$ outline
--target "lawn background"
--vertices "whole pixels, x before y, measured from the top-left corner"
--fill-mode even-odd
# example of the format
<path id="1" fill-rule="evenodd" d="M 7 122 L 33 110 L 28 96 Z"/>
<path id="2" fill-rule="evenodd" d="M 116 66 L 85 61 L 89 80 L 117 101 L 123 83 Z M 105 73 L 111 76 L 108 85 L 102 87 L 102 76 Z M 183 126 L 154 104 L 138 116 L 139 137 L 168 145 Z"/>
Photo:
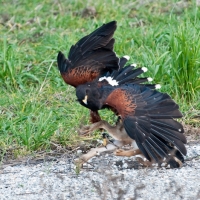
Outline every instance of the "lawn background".
<path id="1" fill-rule="evenodd" d="M 158 83 L 162 85 L 161 91 L 169 93 L 180 106 L 180 110 L 185 114 L 181 122 L 196 127 L 200 126 L 199 118 L 200 113 L 200 9 L 195 1 L 176 1 L 170 0 L 141 1 L 117 0 L 97 1 L 69 0 L 64 1 L 54 0 L 36 0 L 31 2 L 22 0 L 1 0 L 0 15 L 0 139 L 0 157 L 2 161 L 8 154 L 17 157 L 40 151 L 51 151 L 59 146 L 63 148 L 73 148 L 83 140 L 92 140 L 101 136 L 96 135 L 84 139 L 77 136 L 77 129 L 81 123 L 88 124 L 88 110 L 77 103 L 74 88 L 65 84 L 58 71 L 56 59 L 58 51 L 62 51 L 67 55 L 71 46 L 84 36 L 88 34 L 104 23 L 114 20 L 119 24 L 114 36 L 116 40 L 115 49 L 117 56 L 130 55 L 130 63 L 136 63 L 149 69 L 146 74 L 154 79 L 154 83 Z M 102 118 L 112 122 L 114 117 L 110 111 L 101 111 Z"/>

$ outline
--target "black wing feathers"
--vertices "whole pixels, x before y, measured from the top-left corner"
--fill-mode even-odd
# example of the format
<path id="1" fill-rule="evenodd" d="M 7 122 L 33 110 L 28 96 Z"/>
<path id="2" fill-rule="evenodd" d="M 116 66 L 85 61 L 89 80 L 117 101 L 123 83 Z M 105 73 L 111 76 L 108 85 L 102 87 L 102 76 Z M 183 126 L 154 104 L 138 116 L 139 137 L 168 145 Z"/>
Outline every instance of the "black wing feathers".
<path id="1" fill-rule="evenodd" d="M 117 25 L 116 21 L 113 21 L 103 25 L 88 35 L 79 40 L 76 44 L 71 47 L 68 57 L 71 60 L 73 60 L 73 57 L 77 50 L 78 49 L 80 48 L 82 52 L 82 54 L 83 56 L 86 52 L 95 50 L 99 48 L 105 47 L 110 41 L 112 38 L 115 31 L 117 27 Z M 112 48 L 109 50 L 113 50 L 113 45 Z"/>
<path id="2" fill-rule="evenodd" d="M 143 68 L 138 68 L 134 70 L 131 69 L 131 71 L 125 74 L 123 79 L 121 81 L 120 79 L 120 75 L 119 78 L 118 76 L 116 80 L 120 80 L 119 83 L 119 84 L 123 84 L 127 82 L 126 81 L 136 78 L 136 77 L 144 72 L 142 69 Z M 133 68 L 131 65 L 129 68 Z M 123 73 L 125 73 L 124 71 Z"/>
<path id="3" fill-rule="evenodd" d="M 144 155 L 148 160 L 154 159 L 157 163 L 161 163 L 165 157 L 169 162 L 173 166 L 179 165 L 174 159 L 172 154 L 172 150 L 175 151 L 175 154 L 182 159 L 181 153 L 186 156 L 186 149 L 184 145 L 186 143 L 186 139 L 183 134 L 184 130 L 181 124 L 173 119 L 181 117 L 182 115 L 178 109 L 179 109 L 178 105 L 173 101 L 169 95 L 161 93 L 140 85 L 129 85 L 118 86 L 123 90 L 127 92 L 125 93 L 129 95 L 128 99 L 130 103 L 130 98 L 132 98 L 132 103 L 136 105 L 134 110 L 130 112 L 125 116 L 122 116 L 124 127 L 127 133 L 131 138 L 135 140 L 138 146 Z M 125 109 L 126 108 L 120 108 L 118 111 Z"/>
<path id="4" fill-rule="evenodd" d="M 68 59 L 60 52 L 59 52 L 57 57 L 58 67 L 63 78 L 65 82 L 76 87 L 78 84 L 74 83 L 77 81 L 82 84 L 93 80 L 108 71 L 111 72 L 119 69 L 119 59 L 113 50 L 114 43 L 115 41 L 113 37 L 114 32 L 116 29 L 116 21 L 112 21 L 112 22 L 105 24 L 90 34 L 86 36 L 79 40 L 76 44 L 71 47 L 69 52 Z M 80 78 L 79 74 L 84 74 L 86 77 L 81 77 L 81 81 L 77 80 Z M 91 66 L 86 64 L 88 63 L 96 63 L 96 65 Z M 93 72 L 93 71 L 95 71 L 95 77 Z M 90 73 L 92 75 L 90 78 Z"/>
<path id="5" fill-rule="evenodd" d="M 145 72 L 140 68 L 134 69 L 135 67 L 131 65 L 123 66 L 126 64 L 127 60 L 125 57 L 121 57 L 123 58 L 120 58 L 119 65 L 120 66 L 119 70 L 115 70 L 111 73 L 107 73 L 106 76 L 109 77 L 109 76 L 111 77 L 118 82 L 119 85 L 128 84 L 139 84 L 144 83 L 148 81 L 148 79 L 147 77 L 143 78 L 139 78 L 136 76 L 138 76 Z M 155 89 L 155 84 L 142 84 L 145 86 L 152 89 Z"/>
<path id="6" fill-rule="evenodd" d="M 121 74 L 121 73 L 126 67 L 124 69 L 124 67 L 128 60 L 126 57 L 121 57 L 119 60 L 119 69 L 117 70 L 113 70 L 113 72 L 109 74 L 105 75 L 108 76 L 110 76 L 114 78 L 116 81 L 116 77 L 120 74 Z"/>
<path id="7" fill-rule="evenodd" d="M 90 34 L 86 36 L 80 40 L 74 45 L 71 48 L 69 53 L 68 58 L 75 66 L 77 62 L 78 62 L 85 58 L 91 54 L 95 53 L 98 53 L 98 51 L 96 52 L 96 50 L 104 48 L 112 52 L 113 51 L 114 39 L 112 38 L 115 30 L 116 30 L 116 22 L 114 21 L 106 24 L 105 24 Z M 118 64 L 118 58 L 117 60 L 117 66 Z M 115 67 L 117 69 L 118 67 L 119 66 Z M 113 53 L 115 56 L 114 52 Z"/>
<path id="8" fill-rule="evenodd" d="M 84 65 L 86 59 L 87 60 L 93 60 L 103 64 L 107 71 L 112 71 L 112 67 L 114 66 L 116 66 L 114 67 L 118 69 L 118 59 L 116 59 L 116 54 L 111 51 L 107 49 L 101 48 L 102 49 L 97 49 L 95 52 L 91 53 L 89 52 L 84 59 L 79 61 L 77 64 L 78 66 L 83 65 Z"/>
<path id="9" fill-rule="evenodd" d="M 143 141 L 142 136 L 144 135 L 139 134 L 135 133 L 137 134 L 130 134 L 133 133 L 137 132 L 137 130 L 135 124 L 137 123 L 134 123 L 136 119 L 135 118 L 131 119 L 132 118 L 128 117 L 123 121 L 124 127 L 125 129 L 128 134 L 131 138 L 135 140 L 139 148 L 142 152 L 145 157 L 149 160 L 151 160 L 151 158 L 145 149 L 143 145 L 142 146 Z"/>
<path id="10" fill-rule="evenodd" d="M 71 63 L 66 58 L 62 52 L 59 52 L 57 58 L 58 66 L 60 73 L 62 73 L 66 72 L 69 66 L 71 66 Z"/>

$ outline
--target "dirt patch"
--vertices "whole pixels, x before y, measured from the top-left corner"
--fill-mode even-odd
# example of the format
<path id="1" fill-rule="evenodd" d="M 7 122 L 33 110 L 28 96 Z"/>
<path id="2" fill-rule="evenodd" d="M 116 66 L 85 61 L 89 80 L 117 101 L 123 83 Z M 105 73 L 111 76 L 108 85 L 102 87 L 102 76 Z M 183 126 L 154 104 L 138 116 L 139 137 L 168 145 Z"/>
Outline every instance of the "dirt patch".
<path id="1" fill-rule="evenodd" d="M 185 130 L 185 134 L 187 138 L 187 142 L 189 143 L 193 142 L 191 143 L 200 143 L 200 127 L 195 127 L 191 125 L 185 124 L 183 124 L 184 130 Z"/>

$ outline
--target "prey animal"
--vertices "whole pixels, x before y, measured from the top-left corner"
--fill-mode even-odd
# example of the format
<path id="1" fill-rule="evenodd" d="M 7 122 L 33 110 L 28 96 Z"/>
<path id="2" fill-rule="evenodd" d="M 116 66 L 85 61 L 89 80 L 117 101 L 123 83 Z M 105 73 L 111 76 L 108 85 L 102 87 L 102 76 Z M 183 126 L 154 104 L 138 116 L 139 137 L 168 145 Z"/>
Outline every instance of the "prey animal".
<path id="1" fill-rule="evenodd" d="M 148 161 L 139 148 L 135 140 L 134 140 L 130 137 L 129 136 L 124 128 L 123 124 L 121 120 L 118 120 L 115 125 L 110 125 L 107 121 L 101 120 L 101 121 L 91 124 L 92 125 L 82 126 L 79 130 L 79 134 L 83 135 L 91 133 L 96 130 L 101 129 L 99 128 L 106 130 L 112 138 L 112 140 L 107 141 L 106 144 L 102 145 L 101 146 L 96 148 L 92 148 L 90 151 L 76 159 L 76 164 L 80 166 L 81 166 L 93 157 L 105 152 L 111 152 L 115 154 L 113 155 L 127 157 L 136 156 L 136 160 L 141 164 L 147 167 L 149 167 L 156 163 L 154 160 Z M 171 145 L 167 148 L 170 148 L 170 153 L 168 158 L 167 159 L 165 158 L 159 161 L 158 166 L 160 167 L 161 165 L 166 167 L 168 166 L 171 168 L 176 168 L 182 166 L 184 159 L 183 155 L 176 148 L 172 148 Z M 126 146 L 124 145 L 128 145 L 131 147 L 130 150 L 123 150 L 123 146 Z M 108 140 L 107 138 L 104 139 Z"/>

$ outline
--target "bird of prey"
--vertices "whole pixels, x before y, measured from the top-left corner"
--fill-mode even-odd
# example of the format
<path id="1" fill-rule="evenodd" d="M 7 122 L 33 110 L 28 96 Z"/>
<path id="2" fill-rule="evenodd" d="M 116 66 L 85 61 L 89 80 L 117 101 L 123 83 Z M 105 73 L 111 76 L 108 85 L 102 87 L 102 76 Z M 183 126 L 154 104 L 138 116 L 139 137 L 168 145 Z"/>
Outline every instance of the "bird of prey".
<path id="1" fill-rule="evenodd" d="M 62 77 L 66 83 L 72 86 L 76 87 L 82 84 L 93 82 L 97 83 L 97 87 L 104 83 L 105 85 L 107 81 L 96 81 L 99 80 L 103 80 L 105 75 L 111 74 L 110 75 L 118 81 L 112 84 L 122 84 L 130 82 L 139 83 L 143 83 L 147 81 L 151 81 L 151 78 L 138 78 L 137 76 L 146 71 L 146 67 L 134 69 L 135 65 L 129 65 L 124 68 L 125 65 L 129 58 L 127 55 L 119 59 L 113 50 L 115 39 L 114 41 L 113 35 L 116 29 L 117 25 L 116 20 L 103 25 L 88 35 L 79 40 L 76 44 L 71 47 L 69 53 L 68 58 L 66 58 L 62 52 L 59 52 L 57 58 L 58 67 Z M 94 109 L 90 111 L 90 120 L 92 123 L 100 121 L 101 119 L 98 113 L 98 111 Z M 147 85 L 152 88 L 157 87 L 154 85 Z M 112 79 L 109 80 L 112 82 Z"/>
<path id="2" fill-rule="evenodd" d="M 92 125 L 88 127 L 89 131 L 95 130 L 97 128 L 105 128 L 120 144 L 126 142 L 130 143 L 130 139 L 136 142 L 136 149 L 137 153 L 140 152 L 150 161 L 160 164 L 161 165 L 165 160 L 173 168 L 180 166 L 179 160 L 183 163 L 184 159 L 182 155 L 186 155 L 186 147 L 185 149 L 186 139 L 183 134 L 184 132 L 183 126 L 174 119 L 177 118 L 181 118 L 182 114 L 179 110 L 179 106 L 174 102 L 168 94 L 159 92 L 151 89 L 145 85 L 133 84 L 132 83 L 112 86 L 111 84 L 102 85 L 101 87 L 95 87 L 95 83 L 90 85 L 86 84 L 81 85 L 76 88 L 76 94 L 80 103 L 91 110 L 98 110 L 108 108 L 112 110 L 121 120 L 115 127 L 111 127 L 109 124 L 100 122 Z M 83 157 L 87 160 L 95 154 L 96 150 L 90 152 L 87 156 Z M 111 150 L 115 149 L 115 147 L 111 145 Z M 105 77 L 105 79 L 110 80 L 110 77 Z M 131 155 L 136 155 L 133 151 Z M 120 153 L 119 153 L 116 155 L 124 155 Z"/>
<path id="3" fill-rule="evenodd" d="M 116 29 L 116 21 L 105 24 L 90 34 L 84 37 L 71 47 L 68 58 L 65 58 L 64 54 L 59 52 L 57 59 L 60 72 L 62 77 L 66 83 L 75 87 L 78 100 L 81 104 L 91 110 L 91 122 L 97 122 L 91 125 L 93 128 L 99 126 L 102 122 L 98 112 L 99 109 L 110 108 L 118 117 L 118 121 L 113 131 L 108 131 L 113 137 L 117 137 L 118 141 L 123 141 L 121 144 L 126 140 L 130 142 L 130 140 L 134 141 L 137 147 L 136 152 L 140 152 L 149 160 L 160 164 L 165 160 L 173 167 L 181 166 L 177 160 L 184 161 L 182 154 L 185 155 L 186 151 L 185 147 L 186 139 L 183 133 L 184 131 L 182 125 L 174 119 L 182 117 L 178 106 L 171 98 L 168 94 L 161 93 L 155 90 L 159 85 L 144 84 L 152 78 L 138 78 L 137 76 L 148 70 L 145 67 L 137 68 L 133 65 L 125 65 L 128 59 L 127 57 L 118 58 L 113 50 L 114 42 L 113 34 Z M 103 123 L 103 128 L 108 129 L 110 128 L 108 124 Z M 122 135 L 119 138 L 115 135 Z M 86 158 L 91 157 L 92 153 Z M 118 155 L 122 155 L 120 152 Z"/>

